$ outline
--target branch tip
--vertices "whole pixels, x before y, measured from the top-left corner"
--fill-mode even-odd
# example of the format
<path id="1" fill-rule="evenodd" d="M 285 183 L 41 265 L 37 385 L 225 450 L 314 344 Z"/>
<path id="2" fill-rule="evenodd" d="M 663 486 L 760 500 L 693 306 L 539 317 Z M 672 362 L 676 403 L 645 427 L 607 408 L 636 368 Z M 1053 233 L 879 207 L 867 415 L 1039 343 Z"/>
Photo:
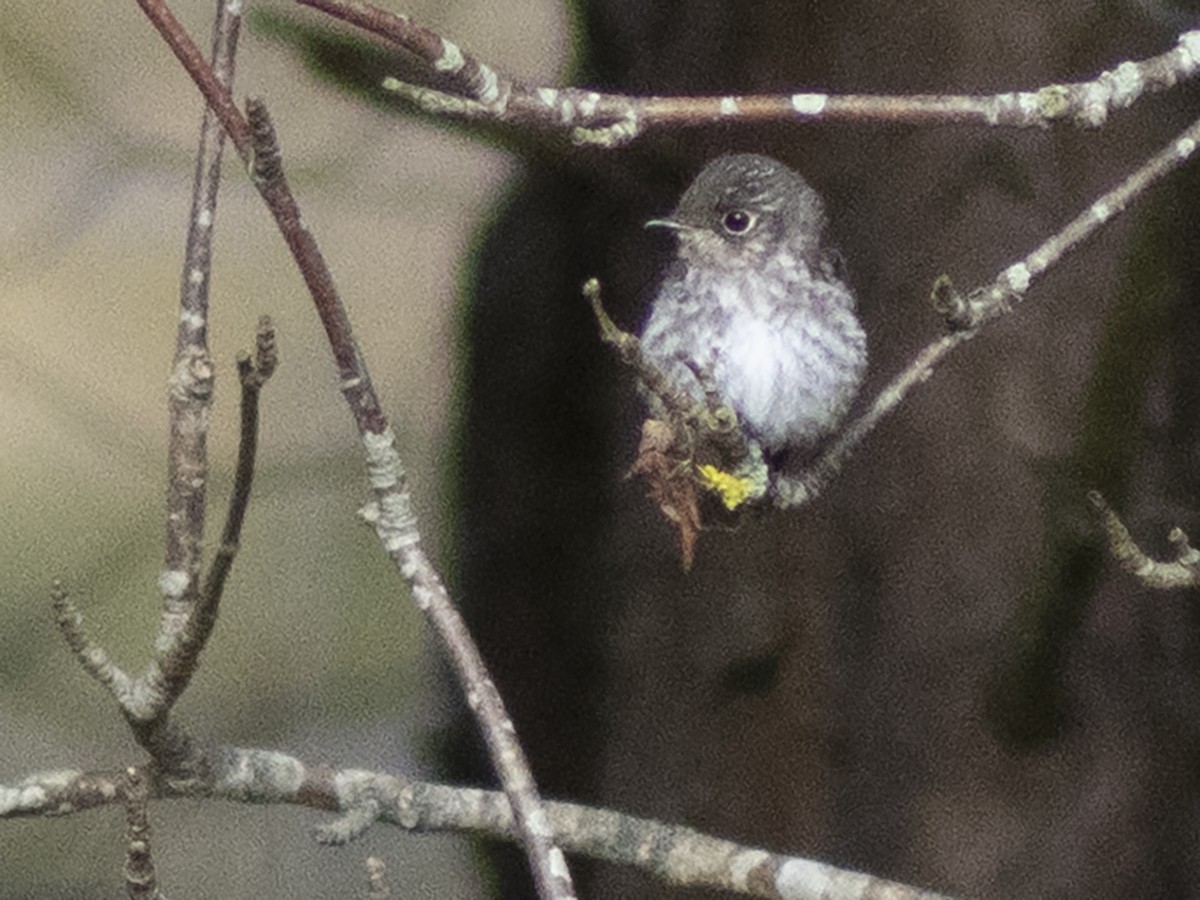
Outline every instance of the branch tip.
<path id="1" fill-rule="evenodd" d="M 1148 587 L 1161 590 L 1192 588 L 1200 585 L 1200 554 L 1192 549 L 1185 533 L 1178 527 L 1173 528 L 1168 537 L 1175 549 L 1175 560 L 1159 561 L 1152 558 L 1137 545 L 1127 527 L 1098 491 L 1092 490 L 1087 493 L 1087 499 L 1097 511 L 1108 540 L 1110 553 L 1123 569 Z"/>

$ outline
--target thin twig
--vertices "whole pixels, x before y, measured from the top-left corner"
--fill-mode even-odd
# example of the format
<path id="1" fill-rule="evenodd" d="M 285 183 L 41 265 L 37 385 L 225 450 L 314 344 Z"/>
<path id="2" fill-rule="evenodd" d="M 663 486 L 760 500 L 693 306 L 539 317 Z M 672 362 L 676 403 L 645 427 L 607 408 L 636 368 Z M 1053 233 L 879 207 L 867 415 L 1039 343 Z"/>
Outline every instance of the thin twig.
<path id="1" fill-rule="evenodd" d="M 71 600 L 64 586 L 56 580 L 52 585 L 51 598 L 57 624 L 68 646 L 86 672 L 107 689 L 122 706 L 133 696 L 135 680 L 112 660 L 104 649 L 93 642 L 84 630 L 82 614 Z"/>
<path id="2" fill-rule="evenodd" d="M 369 892 L 368 900 L 386 900 L 392 896 L 387 881 L 387 870 L 385 862 L 378 857 L 372 856 L 366 859 Z"/>
<path id="3" fill-rule="evenodd" d="M 299 210 L 285 178 L 278 141 L 265 106 L 254 97 L 247 100 L 247 115 L 254 141 L 254 182 L 274 212 L 288 245 L 298 251 L 295 258 L 310 286 L 340 371 L 342 390 L 357 424 L 366 453 L 368 474 L 376 498 L 364 513 L 412 591 L 415 602 L 433 624 L 447 650 L 471 708 L 480 725 L 494 765 L 513 806 L 539 893 L 545 900 L 575 896 L 563 853 L 553 844 L 536 786 L 511 720 L 463 620 L 421 546 L 406 475 L 395 447 L 395 438 L 378 401 L 363 358 L 352 333 L 349 318 L 310 233 L 301 224 Z"/>
<path id="4" fill-rule="evenodd" d="M 1021 300 L 1036 278 L 1099 231 L 1101 227 L 1157 182 L 1189 160 L 1200 142 L 1200 120 L 1196 121 L 1131 174 L 1020 261 L 1006 268 L 993 283 L 971 292 L 951 309 L 944 308 L 952 331 L 928 344 L 878 395 L 868 410 L 845 428 L 812 466 L 800 474 L 777 479 L 775 506 L 791 509 L 811 501 L 831 482 L 853 451 L 887 414 L 893 411 L 912 389 L 932 376 L 933 370 L 951 351 L 977 335 L 984 324 L 1011 311 L 1013 302 Z M 948 292 L 940 280 L 935 299 L 942 305 Z"/>
<path id="5" fill-rule="evenodd" d="M 203 111 L 180 289 L 180 312 L 169 396 L 168 490 L 164 571 L 159 579 L 166 606 L 160 635 L 177 634 L 199 595 L 208 467 L 206 444 L 213 393 L 214 369 L 208 344 L 209 292 L 213 235 L 225 132 L 216 116 L 206 107 Z M 213 28 L 212 67 L 215 77 L 227 91 L 232 81 L 241 16 L 224 0 L 219 0 Z"/>
<path id="6" fill-rule="evenodd" d="M 259 320 L 256 336 L 256 351 L 254 356 L 242 355 L 237 362 L 241 394 L 241 409 L 238 456 L 230 504 L 220 544 L 215 553 L 204 586 L 203 599 L 197 611 L 195 626 L 199 643 L 203 644 L 214 625 L 226 578 L 239 549 L 241 529 L 249 502 L 255 472 L 259 430 L 259 401 L 262 388 L 272 375 L 278 363 L 274 327 L 269 317 L 263 316 Z"/>
<path id="7" fill-rule="evenodd" d="M 660 417 L 680 419 L 686 418 L 694 405 L 674 388 L 665 372 L 656 366 L 642 353 L 640 341 L 636 336 L 621 330 L 613 321 L 603 306 L 599 280 L 593 276 L 585 282 L 582 289 L 585 299 L 589 302 L 600 329 L 601 340 L 613 347 L 625 364 L 631 367 L 638 376 L 640 384 L 646 391 L 652 407 L 652 413 Z"/>
<path id="8" fill-rule="evenodd" d="M 419 57 L 440 77 L 449 75 L 447 89 L 435 89 L 387 78 L 383 86 L 429 113 L 460 119 L 490 119 L 508 124 L 567 132 L 575 143 L 612 147 L 626 144 L 654 129 L 736 123 L 837 121 L 921 124 L 977 124 L 1040 128 L 1065 119 L 1090 128 L 1102 125 L 1111 111 L 1126 108 L 1146 94 L 1166 90 L 1195 74 L 1200 64 L 1200 30 L 1183 33 L 1172 50 L 1144 61 L 1126 61 L 1088 81 L 1048 85 L 1036 90 L 983 95 L 842 95 L 811 91 L 772 95 L 681 97 L 638 97 L 571 88 L 525 86 L 498 72 L 449 40 L 398 15 L 357 0 L 295 0 L 375 34 Z"/>
<path id="9" fill-rule="evenodd" d="M 1153 559 L 1139 547 L 1118 515 L 1107 503 L 1099 491 L 1088 492 L 1088 499 L 1097 512 L 1109 541 L 1110 551 L 1121 567 L 1148 587 L 1161 590 L 1176 590 L 1200 586 L 1200 552 L 1192 547 L 1186 534 L 1180 527 L 1173 528 L 1168 537 L 1175 548 L 1175 559 L 1161 561 Z"/>
<path id="10" fill-rule="evenodd" d="M 249 163 L 250 147 L 249 127 L 232 99 L 229 89 L 220 80 L 169 8 L 162 0 L 137 0 L 139 6 L 167 44 L 204 97 L 207 108 L 215 113 L 228 137 L 245 163 Z M 241 0 L 228 0 L 221 8 L 231 7 L 240 12 Z"/>
<path id="11" fill-rule="evenodd" d="M 124 870 L 127 893 L 131 900 L 159 900 L 162 896 L 158 886 L 151 848 L 150 835 L 151 831 L 148 818 L 149 788 L 144 775 L 137 769 L 132 767 L 126 770 L 121 793 L 126 813 L 126 827 L 127 849 Z"/>
<path id="12" fill-rule="evenodd" d="M 794 900 L 862 900 L 867 897 L 894 900 L 949 900 L 941 895 L 802 857 L 781 854 L 724 840 L 684 827 L 572 803 L 547 802 L 547 827 L 559 843 L 572 852 L 621 865 L 635 867 L 677 887 L 717 889 L 752 897 Z M 268 805 L 290 804 L 349 816 L 368 805 L 380 822 L 420 833 L 437 832 L 463 833 L 503 840 L 517 840 L 518 835 L 507 797 L 501 792 L 415 781 L 387 773 L 309 765 L 298 758 L 279 752 L 225 746 L 213 752 L 214 767 L 203 782 L 180 782 L 158 776 L 150 787 L 156 798 L 196 798 Z M 0 785 L 0 819 L 70 814 L 117 802 L 116 791 L 105 793 L 96 786 L 107 786 L 115 775 L 74 771 L 34 773 L 15 785 Z"/>
<path id="13" fill-rule="evenodd" d="M 414 23 L 407 16 L 398 15 L 364 2 L 331 0 L 296 0 L 300 4 L 314 8 L 354 25 L 412 53 L 422 60 L 448 87 L 452 87 L 460 96 L 485 108 L 503 111 L 512 82 L 506 79 L 502 83 L 493 69 L 441 35 Z"/>
<path id="14" fill-rule="evenodd" d="M 206 439 L 212 396 L 213 370 L 207 342 L 208 302 L 212 239 L 223 138 L 222 126 L 206 109 L 202 120 L 180 295 L 180 316 L 168 404 L 170 422 L 165 566 L 158 582 L 165 604 L 153 657 L 141 677 L 132 678 L 83 632 L 82 617 L 59 585 L 55 585 L 54 602 L 59 628 L 82 667 L 113 694 L 139 743 L 151 754 L 157 764 L 181 776 L 201 763 L 194 741 L 169 722 L 169 713 L 192 674 L 202 641 L 195 643 L 193 624 L 200 596 L 199 575 L 204 524 L 207 471 Z M 213 81 L 225 90 L 232 79 L 240 22 L 239 0 L 219 0 L 213 30 Z"/>
<path id="15" fill-rule="evenodd" d="M 214 371 L 207 339 L 212 239 L 224 136 L 222 125 L 206 108 L 202 119 L 192 203 L 181 282 L 180 315 L 175 358 L 169 388 L 168 494 L 165 560 L 159 583 L 164 605 L 154 653 L 143 674 L 116 697 L 136 739 L 162 767 L 184 777 L 202 765 L 203 753 L 186 733 L 170 721 L 170 712 L 191 678 L 208 629 L 195 629 L 195 618 L 201 595 L 200 575 L 208 466 L 206 442 L 213 392 Z M 218 0 L 212 35 L 212 80 L 227 93 L 232 80 L 241 18 L 241 0 Z"/>

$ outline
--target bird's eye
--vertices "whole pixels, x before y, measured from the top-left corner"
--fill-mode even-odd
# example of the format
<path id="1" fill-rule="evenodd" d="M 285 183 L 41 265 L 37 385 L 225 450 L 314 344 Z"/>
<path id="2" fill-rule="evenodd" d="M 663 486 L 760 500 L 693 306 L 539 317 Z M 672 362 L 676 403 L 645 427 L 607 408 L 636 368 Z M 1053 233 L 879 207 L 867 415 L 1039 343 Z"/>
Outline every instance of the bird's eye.
<path id="1" fill-rule="evenodd" d="M 727 211 L 722 218 L 722 225 L 727 232 L 731 234 L 742 234 L 749 230 L 755 223 L 756 217 L 751 213 L 747 211 L 739 209 Z"/>

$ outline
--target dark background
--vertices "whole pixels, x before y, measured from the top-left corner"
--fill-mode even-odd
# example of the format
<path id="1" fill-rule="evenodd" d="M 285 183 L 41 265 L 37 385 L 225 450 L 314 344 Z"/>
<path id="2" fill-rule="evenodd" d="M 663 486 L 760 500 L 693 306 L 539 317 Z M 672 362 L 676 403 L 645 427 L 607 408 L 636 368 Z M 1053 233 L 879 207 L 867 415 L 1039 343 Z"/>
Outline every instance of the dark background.
<path id="1" fill-rule="evenodd" d="M 1194 594 L 1153 596 L 1108 564 L 1083 495 L 1094 486 L 1118 504 L 1144 543 L 1160 550 L 1169 526 L 1197 522 L 1197 389 L 1195 172 L 1174 176 L 1113 227 L 1038 282 L 1022 307 L 953 357 L 873 435 L 818 504 L 702 538 L 694 572 L 681 574 L 672 533 L 621 473 L 633 458 L 639 409 L 629 376 L 598 343 L 586 307 L 570 300 L 585 276 L 599 274 L 617 320 L 638 326 L 654 273 L 670 250 L 638 225 L 667 210 L 704 160 L 735 149 L 771 153 L 802 171 L 824 196 L 858 291 L 872 351 L 868 398 L 940 330 L 927 294 L 943 272 L 964 289 L 985 283 L 1036 246 L 1188 122 L 1191 89 L 1148 100 L 1101 131 L 826 125 L 703 129 L 656 135 L 602 161 L 580 150 L 532 167 L 487 237 L 473 280 L 465 390 L 461 593 L 546 790 L 970 897 L 1181 897 L 1196 885 L 1197 619 Z M 878 93 L 995 92 L 1070 80 L 1170 47 L 1172 33 L 1132 6 L 1112 3 L 591 3 L 583 4 L 580 83 L 633 93 L 747 93 L 815 88 Z M 597 865 L 583 890 L 596 896 L 680 896 L 641 875 Z"/>

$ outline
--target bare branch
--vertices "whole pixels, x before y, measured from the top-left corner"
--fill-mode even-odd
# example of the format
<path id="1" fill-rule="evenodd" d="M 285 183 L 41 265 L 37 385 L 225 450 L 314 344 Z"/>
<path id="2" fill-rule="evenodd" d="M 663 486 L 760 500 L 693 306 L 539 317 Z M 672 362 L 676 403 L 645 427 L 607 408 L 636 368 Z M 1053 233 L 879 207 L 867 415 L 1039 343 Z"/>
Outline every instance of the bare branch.
<path id="1" fill-rule="evenodd" d="M 54 603 L 61 632 L 84 668 L 111 691 L 140 744 L 148 750 L 158 764 L 181 773 L 199 760 L 194 741 L 168 722 L 169 712 L 193 673 L 203 638 L 197 640 L 193 622 L 198 602 L 207 474 L 206 438 L 212 398 L 213 368 L 207 342 L 208 288 L 211 269 L 211 245 L 223 139 L 221 124 L 206 111 L 202 122 L 180 297 L 181 310 L 168 403 L 170 422 L 165 566 L 158 583 L 165 602 L 154 654 L 142 677 L 132 679 L 84 636 L 80 616 L 61 589 L 56 587 Z M 226 91 L 233 72 L 241 5 L 237 0 L 219 0 L 213 32 L 213 69 L 207 69 L 213 82 Z"/>
<path id="2" fill-rule="evenodd" d="M 547 824 L 556 841 L 571 852 L 642 869 L 675 886 L 729 890 L 745 896 L 791 900 L 856 900 L 875 897 L 890 900 L 947 900 L 940 895 L 804 858 L 774 853 L 716 838 L 688 828 L 576 804 L 551 802 L 546 804 Z M 293 804 L 346 815 L 373 806 L 379 821 L 415 832 L 462 832 L 505 840 L 518 839 L 508 799 L 500 792 L 414 781 L 386 773 L 305 765 L 303 761 L 282 753 L 224 746 L 212 754 L 216 765 L 204 783 L 181 783 L 159 776 L 152 785 L 152 795 L 161 798 L 207 798 L 257 804 Z M 111 776 L 71 771 L 33 774 L 14 787 L 0 785 L 0 818 L 77 812 L 100 804 L 84 805 L 78 798 L 95 796 L 95 783 L 108 783 Z M 104 802 L 119 802 L 115 789 Z"/>
<path id="3" fill-rule="evenodd" d="M 386 878 L 386 865 L 383 860 L 377 857 L 372 856 L 367 858 L 366 863 L 368 876 L 369 900 L 385 900 L 391 896 L 391 892 L 388 886 Z"/>
<path id="4" fill-rule="evenodd" d="M 228 87 L 222 83 L 169 8 L 162 0 L 137 0 L 139 6 L 167 44 L 202 94 L 208 108 L 213 111 L 244 162 L 249 164 L 250 144 L 249 127 L 234 103 Z M 240 13 L 241 0 L 226 0 L 221 9 L 229 8 Z"/>
<path id="5" fill-rule="evenodd" d="M 1126 61 L 1088 81 L 1048 85 L 1036 90 L 985 95 L 841 95 L 812 91 L 775 95 L 680 97 L 642 97 L 603 93 L 578 88 L 528 87 L 502 75 L 449 40 L 400 16 L 356 0 L 295 0 L 366 30 L 419 57 L 446 86 L 441 90 L 386 78 L 384 87 L 431 114 L 466 120 L 487 119 L 507 124 L 569 133 L 573 142 L 609 148 L 626 144 L 654 129 L 736 123 L 838 121 L 857 122 L 982 124 L 1015 127 L 1043 127 L 1065 119 L 1090 128 L 1104 124 L 1110 111 L 1127 108 L 1146 94 L 1166 90 L 1195 74 L 1200 64 L 1200 30 L 1183 33 L 1172 51 L 1141 61 Z"/>
<path id="6" fill-rule="evenodd" d="M 575 895 L 564 857 L 549 835 L 544 811 L 514 727 L 457 610 L 420 545 L 405 477 L 393 439 L 330 272 L 311 234 L 302 224 L 299 209 L 284 176 L 278 141 L 264 105 L 256 99 L 247 100 L 247 121 L 242 118 L 169 9 L 161 0 L 137 0 L 218 115 L 243 159 L 251 164 L 254 183 L 271 212 L 306 283 L 324 327 L 339 373 L 343 392 L 365 445 L 376 499 L 372 505 L 377 533 L 413 592 L 414 599 L 431 620 L 449 650 L 470 705 L 480 724 L 501 782 L 510 797 L 538 890 L 542 898 L 570 898 Z"/>
<path id="7" fill-rule="evenodd" d="M 645 479 L 650 498 L 679 533 L 682 566 L 687 572 L 694 561 L 695 546 L 703 526 L 699 503 L 702 490 L 719 495 L 728 511 L 760 502 L 767 494 L 771 476 L 761 446 L 740 427 L 735 410 L 720 396 L 710 372 L 696 367 L 693 374 L 704 389 L 705 399 L 695 404 L 674 389 L 667 375 L 642 353 L 639 338 L 618 328 L 604 309 L 598 279 L 590 278 L 582 288 L 599 324 L 601 336 L 638 375 L 639 387 L 650 408 L 650 417 L 643 423 L 637 458 L 627 474 Z"/>
<path id="8" fill-rule="evenodd" d="M 164 570 L 159 581 L 166 607 L 160 632 L 165 635 L 179 632 L 181 620 L 188 618 L 199 592 L 207 481 L 206 439 L 213 396 L 214 369 L 208 345 L 209 292 L 213 231 L 225 134 L 218 120 L 206 107 L 203 112 L 180 290 L 180 314 L 168 402 L 169 419 L 167 516 Z M 227 90 L 232 82 L 237 41 L 240 30 L 240 13 L 230 11 L 229 4 L 220 0 L 213 28 L 212 67 L 216 78 Z"/>
<path id="9" fill-rule="evenodd" d="M 1178 527 L 1173 528 L 1168 536 L 1176 551 L 1175 559 L 1167 561 L 1154 560 L 1141 550 L 1122 521 L 1097 490 L 1088 492 L 1088 499 L 1097 511 L 1109 541 L 1110 551 L 1121 567 L 1148 587 L 1161 590 L 1172 590 L 1197 587 L 1200 583 L 1200 552 L 1192 547 L 1186 534 Z"/>
<path id="10" fill-rule="evenodd" d="M 1121 182 L 1020 261 L 1003 270 L 992 284 L 976 289 L 963 297 L 952 290 L 942 278 L 934 288 L 934 302 L 946 316 L 950 332 L 927 345 L 880 393 L 866 412 L 849 424 L 811 467 L 799 475 L 782 477 L 775 483 L 775 506 L 791 509 L 813 500 L 832 480 L 853 451 L 886 415 L 893 411 L 914 387 L 930 378 L 935 367 L 954 349 L 977 335 L 984 324 L 1011 311 L 1013 303 L 1023 298 L 1035 279 L 1099 231 L 1104 224 L 1120 213 L 1152 185 L 1188 161 L 1200 141 L 1200 121 L 1196 121 Z"/>
<path id="11" fill-rule="evenodd" d="M 544 898 L 571 898 L 574 892 L 563 854 L 553 843 L 532 775 L 512 722 L 465 625 L 434 568 L 422 550 L 405 471 L 395 447 L 395 439 L 375 393 L 367 368 L 351 329 L 349 318 L 310 233 L 302 226 L 298 208 L 284 176 L 278 142 L 264 104 L 251 98 L 246 105 L 253 138 L 255 183 L 270 206 L 312 292 L 339 369 L 342 390 L 360 432 L 366 454 L 368 475 L 376 497 L 363 514 L 374 527 L 381 542 L 412 590 L 414 600 L 434 626 L 445 645 L 472 710 L 478 720 L 500 780 L 512 802 L 540 896 Z"/>
<path id="12" fill-rule="evenodd" d="M 134 692 L 134 679 L 114 662 L 103 648 L 93 643 L 84 630 L 82 614 L 70 599 L 66 590 L 60 582 L 56 581 L 52 584 L 51 597 L 57 624 L 68 646 L 86 672 L 107 688 L 123 707 Z"/>
<path id="13" fill-rule="evenodd" d="M 254 357 L 242 355 L 237 362 L 241 389 L 241 421 L 238 456 L 230 504 L 220 544 L 215 553 L 204 587 L 202 599 L 197 608 L 193 623 L 197 648 L 203 646 L 214 626 L 226 578 L 239 548 L 241 530 L 250 497 L 255 469 L 259 428 L 259 401 L 261 390 L 278 365 L 274 326 L 268 316 L 262 316 L 259 321 L 256 336 L 256 351 Z"/>
<path id="14" fill-rule="evenodd" d="M 463 50 L 456 44 L 428 29 L 414 23 L 406 15 L 398 15 L 364 2 L 331 0 L 296 0 L 300 4 L 314 8 L 368 31 L 413 54 L 426 63 L 447 87 L 454 89 L 461 98 L 502 115 L 513 85 L 510 79 L 501 80 L 492 68 Z"/>
<path id="15" fill-rule="evenodd" d="M 149 789 L 145 779 L 138 769 L 131 767 L 126 770 L 121 792 L 126 812 L 126 835 L 128 843 L 124 872 L 128 896 L 133 900 L 160 900 L 163 896 L 158 887 L 151 849 L 148 815 Z"/>
<path id="16" fill-rule="evenodd" d="M 109 806 L 120 800 L 124 772 L 84 772 L 75 768 L 34 773 L 15 785 L 0 785 L 0 818 L 25 818 L 69 815 Z"/>
<path id="17" fill-rule="evenodd" d="M 220 122 L 207 107 L 203 111 L 180 291 L 180 312 L 175 355 L 170 382 L 169 409 L 168 501 L 164 576 L 159 583 L 173 586 L 186 581 L 182 594 L 165 591 L 168 606 L 181 602 L 190 606 L 197 596 L 203 537 L 207 475 L 206 441 L 213 388 L 213 367 L 207 341 L 212 243 L 224 138 Z M 220 0 L 213 27 L 212 68 L 217 79 L 227 90 L 232 82 L 241 17 L 225 0 Z"/>

